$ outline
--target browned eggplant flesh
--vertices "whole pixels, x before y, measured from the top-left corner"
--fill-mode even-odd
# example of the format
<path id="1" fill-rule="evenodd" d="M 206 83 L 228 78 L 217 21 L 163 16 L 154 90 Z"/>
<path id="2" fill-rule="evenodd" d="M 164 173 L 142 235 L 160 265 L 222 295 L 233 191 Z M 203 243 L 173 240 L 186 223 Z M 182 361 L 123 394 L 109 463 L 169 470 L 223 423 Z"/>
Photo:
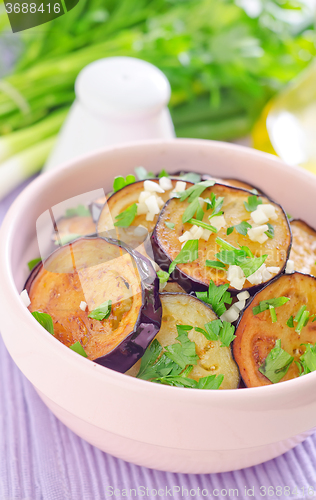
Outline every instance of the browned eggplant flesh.
<path id="1" fill-rule="evenodd" d="M 31 303 L 28 310 L 49 314 L 53 320 L 55 338 L 68 347 L 79 341 L 89 360 L 95 360 L 106 366 L 111 366 L 111 357 L 116 357 L 117 371 L 126 371 L 143 353 L 143 348 L 138 350 L 138 354 L 132 351 L 129 360 L 126 356 L 132 336 L 134 344 L 139 341 L 146 348 L 159 329 L 161 316 L 158 279 L 150 263 L 141 256 L 131 253 L 117 244 L 98 237 L 99 238 L 82 238 L 57 250 L 43 263 L 33 270 L 26 284 Z M 105 304 L 108 309 L 108 314 L 98 313 L 99 307 Z M 122 358 L 120 361 L 120 349 Z"/>
<path id="2" fill-rule="evenodd" d="M 219 184 L 206 188 L 198 199 L 203 210 L 201 220 L 197 220 L 191 208 L 195 202 L 173 198 L 167 202 L 163 208 L 153 234 L 153 240 L 155 260 L 164 271 L 168 271 L 170 265 L 177 257 L 185 244 L 191 240 L 198 240 L 198 257 L 188 254 L 187 262 L 177 264 L 174 277 L 187 292 L 203 290 L 207 289 L 211 280 L 217 285 L 229 283 L 231 293 L 243 290 L 255 290 L 283 271 L 291 246 L 291 232 L 287 218 L 282 208 L 264 196 L 255 196 L 242 189 Z M 240 272 L 238 257 L 242 248 L 246 249 L 247 258 L 263 260 L 247 260 L 247 265 Z M 221 209 L 216 216 L 210 204 L 210 199 L 221 200 Z M 260 263 L 265 265 L 260 269 L 261 275 L 254 275 L 251 270 L 257 271 L 253 265 Z M 187 221 L 189 210 L 192 218 Z M 249 197 L 254 205 L 249 206 Z M 174 225 L 172 230 L 169 226 L 170 222 Z"/>
<path id="3" fill-rule="evenodd" d="M 313 321 L 316 316 L 316 281 L 314 277 L 296 272 L 292 274 L 284 274 L 273 281 L 255 295 L 253 299 L 243 313 L 235 333 L 236 337 L 233 344 L 233 354 L 238 365 L 242 379 L 247 387 L 257 387 L 291 379 L 298 377 L 302 371 L 302 362 L 306 348 L 306 344 L 316 344 L 316 322 Z M 278 351 L 279 347 L 285 352 Z"/>
<path id="4" fill-rule="evenodd" d="M 304 273 L 316 276 L 316 231 L 303 221 L 299 219 L 293 219 L 290 223 L 292 234 L 292 246 L 289 259 L 293 261 L 295 270 Z"/>

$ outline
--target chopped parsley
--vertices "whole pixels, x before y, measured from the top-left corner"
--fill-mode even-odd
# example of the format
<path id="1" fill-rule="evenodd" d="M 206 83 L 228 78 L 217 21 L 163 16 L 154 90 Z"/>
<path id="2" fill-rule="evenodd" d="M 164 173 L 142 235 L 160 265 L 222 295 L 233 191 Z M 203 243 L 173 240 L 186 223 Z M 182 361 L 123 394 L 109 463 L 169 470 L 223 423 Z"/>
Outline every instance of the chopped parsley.
<path id="1" fill-rule="evenodd" d="M 158 178 L 167 177 L 169 177 L 169 175 L 165 169 L 162 169 L 158 176 Z"/>
<path id="2" fill-rule="evenodd" d="M 136 180 L 134 175 L 130 174 L 126 176 L 126 180 L 123 176 L 119 176 L 115 177 L 113 185 L 113 191 L 116 192 L 125 187 L 135 182 Z"/>
<path id="3" fill-rule="evenodd" d="M 111 300 L 107 300 L 98 307 L 89 313 L 88 317 L 96 320 L 101 321 L 108 318 L 110 316 L 111 312 L 112 301 Z"/>
<path id="4" fill-rule="evenodd" d="M 191 224 L 202 227 L 202 228 L 212 232 L 216 233 L 218 232 L 216 228 L 213 226 L 196 219 L 192 218 L 188 221 Z"/>
<path id="5" fill-rule="evenodd" d="M 290 299 L 290 298 L 282 296 L 281 297 L 269 299 L 268 300 L 260 301 L 259 305 L 254 307 L 253 306 L 252 312 L 253 310 L 253 315 L 256 315 L 266 310 L 268 310 L 270 305 L 274 307 L 275 308 L 279 307 L 287 303 Z"/>
<path id="6" fill-rule="evenodd" d="M 224 377 L 221 375 L 214 375 L 201 378 L 198 382 L 187 377 L 197 363 L 198 357 L 195 351 L 195 343 L 189 340 L 187 333 L 194 327 L 187 325 L 177 325 L 178 335 L 176 339 L 178 342 L 168 346 L 164 350 L 156 338 L 147 349 L 141 361 L 141 367 L 136 377 L 141 379 L 172 386 L 202 389 L 219 389 Z"/>
<path id="7" fill-rule="evenodd" d="M 174 270 L 177 264 L 187 263 L 195 261 L 198 257 L 198 240 L 196 239 L 194 240 L 188 240 L 183 247 L 179 253 L 169 266 L 169 274 L 171 274 Z"/>
<path id="8" fill-rule="evenodd" d="M 79 354 L 82 356 L 87 358 L 87 355 L 84 349 L 78 340 L 77 342 L 70 346 L 69 347 L 70 349 Z"/>
<path id="9" fill-rule="evenodd" d="M 172 230 L 175 228 L 175 223 L 169 222 L 165 222 L 166 227 L 167 227 Z"/>
<path id="10" fill-rule="evenodd" d="M 229 265 L 236 265 L 240 267 L 243 271 L 246 278 L 250 276 L 258 270 L 262 265 L 265 261 L 268 256 L 266 254 L 259 257 L 254 257 L 249 248 L 244 246 L 239 249 L 235 248 L 234 246 L 218 237 L 216 238 L 216 242 L 223 250 L 216 254 L 217 259 L 224 264 Z"/>
<path id="11" fill-rule="evenodd" d="M 214 320 L 204 325 L 206 331 L 204 334 L 208 340 L 218 341 L 219 340 L 222 342 L 220 347 L 228 347 L 231 343 L 236 337 L 234 334 L 235 330 L 234 326 L 228 322 L 224 321 L 222 322 L 219 318 L 218 320 Z"/>
<path id="12" fill-rule="evenodd" d="M 147 171 L 144 167 L 140 166 L 135 168 L 135 173 L 138 179 L 139 180 L 152 179 L 156 178 L 155 174 L 152 172 L 147 172 Z"/>
<path id="13" fill-rule="evenodd" d="M 248 202 L 244 202 L 244 205 L 246 209 L 248 212 L 252 212 L 256 210 L 258 206 L 258 205 L 262 204 L 262 199 L 257 196 L 253 195 L 248 197 Z"/>
<path id="14" fill-rule="evenodd" d="M 54 335 L 54 327 L 52 318 L 49 314 L 40 312 L 39 311 L 35 311 L 31 313 L 33 316 L 41 325 L 43 327 L 51 334 Z"/>
<path id="15" fill-rule="evenodd" d="M 137 205 L 138 204 L 134 203 L 124 211 L 115 217 L 116 221 L 117 220 L 114 224 L 115 227 L 129 227 L 133 222 L 135 218 L 137 211 Z"/>
<path id="16" fill-rule="evenodd" d="M 289 328 L 294 328 L 293 315 L 291 315 L 287 322 L 288 323 L 286 323 Z"/>
<path id="17" fill-rule="evenodd" d="M 39 257 L 40 258 L 36 258 L 28 262 L 27 265 L 29 269 L 29 271 L 32 271 L 36 266 L 36 265 L 42 261 L 43 260 Z"/>
<path id="18" fill-rule="evenodd" d="M 268 255 L 265 254 L 260 257 L 256 257 L 248 258 L 243 262 L 242 261 L 239 265 L 243 271 L 246 278 L 247 278 L 256 272 L 263 264 L 268 256 Z"/>
<path id="19" fill-rule="evenodd" d="M 212 209 L 212 213 L 209 217 L 210 219 L 213 217 L 218 216 L 224 214 L 221 210 L 224 201 L 224 197 L 216 197 L 216 196 L 212 191 L 211 195 L 211 199 L 206 199 L 207 205 L 207 210 Z"/>
<path id="20" fill-rule="evenodd" d="M 302 354 L 299 361 L 301 368 L 300 372 L 301 371 L 300 375 L 303 375 L 311 372 L 316 370 L 316 343 L 315 345 L 308 343 L 303 345 L 307 346 L 306 347 L 306 349 L 303 355 Z"/>
<path id="21" fill-rule="evenodd" d="M 215 181 L 213 180 L 208 180 L 197 183 L 184 191 L 184 192 L 180 193 L 180 201 L 184 201 L 184 200 L 188 199 L 188 202 L 191 203 L 201 195 L 208 187 L 212 187 L 215 183 Z"/>
<path id="22" fill-rule="evenodd" d="M 191 202 L 185 210 L 182 216 L 182 222 L 184 223 L 189 222 L 191 218 L 193 218 L 195 214 L 198 214 L 196 218 L 200 220 L 203 218 L 204 214 L 203 208 L 202 210 L 198 197 Z"/>
<path id="23" fill-rule="evenodd" d="M 234 226 L 227 228 L 226 234 L 229 235 L 234 231 L 234 228 L 240 234 L 246 236 L 249 228 L 250 229 L 253 227 L 246 221 L 242 221 L 242 222 Z"/>
<path id="24" fill-rule="evenodd" d="M 86 217 L 91 216 L 90 210 L 85 206 L 83 205 L 79 205 L 75 208 L 71 208 L 67 209 L 65 213 L 65 217 L 68 218 L 77 216 Z"/>
<path id="25" fill-rule="evenodd" d="M 263 363 L 259 368 L 259 371 L 273 383 L 279 382 L 286 374 L 288 370 L 294 359 L 294 358 L 281 348 L 281 340 L 277 339 L 275 345 L 275 346 L 270 352 Z"/>
<path id="26" fill-rule="evenodd" d="M 243 221 L 235 226 L 234 226 L 237 232 L 242 235 L 246 236 L 247 234 L 248 229 L 250 229 L 253 227 L 248 222 L 244 221 Z"/>
<path id="27" fill-rule="evenodd" d="M 210 282 L 208 291 L 202 292 L 196 292 L 196 296 L 201 300 L 211 305 L 214 312 L 220 317 L 226 310 L 225 304 L 231 304 L 232 302 L 231 294 L 226 290 L 229 288 L 229 284 L 219 285 L 221 286 L 216 286 L 212 279 Z"/>
<path id="28" fill-rule="evenodd" d="M 275 238 L 274 237 L 274 227 L 269 223 L 267 223 L 269 229 L 264 233 L 271 239 Z"/>

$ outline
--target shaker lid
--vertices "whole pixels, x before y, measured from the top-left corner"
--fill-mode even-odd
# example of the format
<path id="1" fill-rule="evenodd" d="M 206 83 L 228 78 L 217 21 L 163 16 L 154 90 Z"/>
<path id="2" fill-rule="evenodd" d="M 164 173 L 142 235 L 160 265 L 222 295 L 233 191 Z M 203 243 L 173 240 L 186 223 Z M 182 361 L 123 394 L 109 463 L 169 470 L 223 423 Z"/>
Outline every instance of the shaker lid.
<path id="1" fill-rule="evenodd" d="M 78 76 L 75 85 L 76 94 L 79 101 L 92 112 L 114 118 L 138 118 L 155 113 L 168 104 L 171 93 L 169 81 L 161 71 L 153 65 L 140 59 L 128 57 L 112 57 L 95 61 L 84 68 Z"/>

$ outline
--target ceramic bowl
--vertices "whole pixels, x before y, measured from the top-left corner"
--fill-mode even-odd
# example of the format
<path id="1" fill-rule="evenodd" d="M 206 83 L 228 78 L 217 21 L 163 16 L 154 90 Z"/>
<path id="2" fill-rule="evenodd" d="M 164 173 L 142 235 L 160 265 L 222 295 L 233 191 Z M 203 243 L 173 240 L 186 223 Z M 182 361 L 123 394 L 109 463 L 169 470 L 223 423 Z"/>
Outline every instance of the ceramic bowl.
<path id="1" fill-rule="evenodd" d="M 38 178 L 22 192 L 9 211 L 1 229 L 0 240 L 0 328 L 5 343 L 13 359 L 46 404 L 59 419 L 77 434 L 102 450 L 133 463 L 161 470 L 188 473 L 206 473 L 227 471 L 254 465 L 272 458 L 288 450 L 304 439 L 316 424 L 316 372 L 291 381 L 257 388 L 221 391 L 205 391 L 164 386 L 136 379 L 110 370 L 80 356 L 63 345 L 41 327 L 25 307 L 19 297 L 27 274 L 27 261 L 36 256 L 36 220 L 46 210 L 64 200 L 86 192 L 101 188 L 110 191 L 114 176 L 132 173 L 135 166 L 141 165 L 155 172 L 165 169 L 170 171 L 185 170 L 210 173 L 215 176 L 240 178 L 259 187 L 270 196 L 280 202 L 293 216 L 302 218 L 312 226 L 316 207 L 316 177 L 302 170 L 285 165 L 275 157 L 238 146 L 222 143 L 194 140 L 175 140 L 167 142 L 147 142 L 110 149 L 80 159 Z"/>

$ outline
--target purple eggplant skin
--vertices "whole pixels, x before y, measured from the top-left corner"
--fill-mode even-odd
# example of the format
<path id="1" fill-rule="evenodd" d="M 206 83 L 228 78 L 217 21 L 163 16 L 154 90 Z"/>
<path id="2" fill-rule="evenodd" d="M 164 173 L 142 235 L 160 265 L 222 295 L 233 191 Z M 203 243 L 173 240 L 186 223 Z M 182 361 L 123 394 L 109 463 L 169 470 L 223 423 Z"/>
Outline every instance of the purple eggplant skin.
<path id="1" fill-rule="evenodd" d="M 156 225 L 151 238 L 154 257 L 155 262 L 159 265 L 161 269 L 167 272 L 172 261 L 163 250 L 158 239 L 156 229 L 161 222 L 165 209 L 172 200 L 170 198 L 165 204 L 161 211 Z M 268 200 L 278 206 L 282 211 L 287 223 L 290 236 L 290 243 L 288 248 L 285 262 L 278 274 L 272 277 L 270 281 L 264 283 L 243 288 L 242 290 L 237 290 L 234 288 L 228 288 L 228 293 L 229 291 L 233 297 L 242 291 L 248 291 L 251 296 L 255 294 L 271 281 L 284 273 L 291 249 L 292 245 L 292 232 L 286 213 L 281 205 L 272 200 L 266 196 Z M 206 285 L 200 281 L 194 279 L 183 272 L 176 266 L 175 270 L 171 273 L 170 277 L 180 285 L 187 293 L 191 294 L 198 291 L 208 291 L 208 285 Z M 228 186 L 232 189 L 248 192 L 248 190 L 232 186 Z"/>
<path id="2" fill-rule="evenodd" d="M 162 314 L 162 309 L 159 292 L 159 279 L 152 265 L 149 260 L 135 250 L 132 250 L 121 242 L 117 240 L 96 236 L 81 238 L 74 241 L 83 240 L 92 240 L 98 238 L 120 247 L 130 254 L 133 259 L 138 270 L 141 281 L 142 297 L 142 305 L 132 331 L 124 338 L 122 342 L 104 356 L 92 360 L 93 362 L 122 373 L 126 372 L 133 365 L 142 357 L 145 351 L 160 329 Z M 39 262 L 31 272 L 24 287 L 29 293 L 33 282 L 46 263 Z M 58 252 L 57 248 L 53 253 Z"/>
<path id="3" fill-rule="evenodd" d="M 142 288 L 143 304 L 133 330 L 122 342 L 106 355 L 94 360 L 96 363 L 119 372 L 124 373 L 134 365 L 144 354 L 147 348 L 160 329 L 162 316 L 162 309 L 159 292 L 159 279 L 150 261 L 138 252 L 129 248 L 123 243 L 116 240 L 111 240 L 112 243 L 116 243 L 128 252 L 134 259 L 141 278 Z"/>

